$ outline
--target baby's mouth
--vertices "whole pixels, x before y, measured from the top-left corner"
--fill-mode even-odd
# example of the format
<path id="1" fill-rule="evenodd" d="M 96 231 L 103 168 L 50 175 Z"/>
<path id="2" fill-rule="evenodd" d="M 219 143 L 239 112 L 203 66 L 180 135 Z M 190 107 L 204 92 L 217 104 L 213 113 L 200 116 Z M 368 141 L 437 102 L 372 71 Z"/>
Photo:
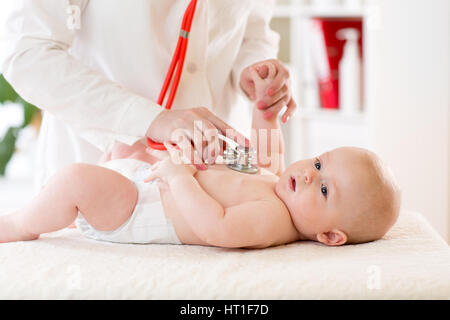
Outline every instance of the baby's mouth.
<path id="1" fill-rule="evenodd" d="M 291 176 L 290 179 L 289 185 L 291 189 L 291 190 L 295 192 L 296 188 L 296 182 L 295 178 Z"/>

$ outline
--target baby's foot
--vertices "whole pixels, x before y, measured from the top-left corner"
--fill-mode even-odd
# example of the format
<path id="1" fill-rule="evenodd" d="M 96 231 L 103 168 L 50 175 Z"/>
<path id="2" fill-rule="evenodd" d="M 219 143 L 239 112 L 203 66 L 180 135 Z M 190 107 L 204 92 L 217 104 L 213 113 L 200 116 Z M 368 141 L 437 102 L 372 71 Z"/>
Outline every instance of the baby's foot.
<path id="1" fill-rule="evenodd" d="M 6 215 L 0 215 L 0 243 L 12 242 L 17 241 L 22 241 L 35 240 L 39 238 L 39 235 L 36 235 L 25 232 L 14 219 L 15 214 L 8 214 Z"/>

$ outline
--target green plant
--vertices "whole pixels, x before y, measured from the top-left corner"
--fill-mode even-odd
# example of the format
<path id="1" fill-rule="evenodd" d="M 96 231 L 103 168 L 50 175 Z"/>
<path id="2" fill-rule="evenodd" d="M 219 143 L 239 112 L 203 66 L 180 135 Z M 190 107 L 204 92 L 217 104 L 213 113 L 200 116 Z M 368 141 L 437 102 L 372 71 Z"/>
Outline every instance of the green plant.
<path id="1" fill-rule="evenodd" d="M 6 167 L 8 163 L 15 151 L 15 147 L 17 138 L 20 131 L 22 129 L 29 125 L 33 118 L 39 111 L 39 109 L 22 99 L 15 91 L 11 86 L 4 78 L 2 74 L 0 74 L 0 108 L 5 102 L 10 101 L 22 105 L 23 109 L 23 122 L 21 126 L 8 128 L 7 132 L 3 138 L 0 137 L 0 176 L 4 176 L 5 174 Z"/>

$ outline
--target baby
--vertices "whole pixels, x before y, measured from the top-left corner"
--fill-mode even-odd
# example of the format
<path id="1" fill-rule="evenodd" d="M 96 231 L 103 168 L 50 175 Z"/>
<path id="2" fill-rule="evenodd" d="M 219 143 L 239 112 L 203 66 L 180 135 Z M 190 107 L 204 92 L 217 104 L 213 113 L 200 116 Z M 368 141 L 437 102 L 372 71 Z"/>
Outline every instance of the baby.
<path id="1" fill-rule="evenodd" d="M 400 192 L 389 169 L 372 151 L 354 147 L 343 147 L 329 151 L 314 158 L 297 161 L 284 170 L 282 152 L 282 136 L 278 134 L 279 152 L 272 150 L 271 159 L 278 159 L 276 166 L 264 164 L 258 156 L 261 167 L 258 174 L 241 173 L 230 169 L 224 164 L 215 164 L 204 170 L 197 170 L 195 166 L 181 162 L 178 150 L 168 142 L 164 143 L 168 152 L 149 150 L 140 144 L 142 152 L 136 152 L 124 159 L 110 159 L 101 165 L 73 164 L 63 169 L 54 176 L 31 203 L 22 209 L 0 217 L 0 242 L 6 242 L 37 239 L 40 234 L 60 230 L 74 222 L 85 236 L 98 240 L 122 243 L 160 243 L 214 246 L 232 248 L 262 248 L 290 243 L 300 240 L 310 240 L 333 246 L 361 243 L 379 239 L 387 232 L 397 219 L 400 207 Z M 267 119 L 256 106 L 253 111 L 253 129 L 279 130 L 278 116 Z M 257 148 L 258 155 L 262 154 L 261 142 L 256 134 L 251 140 Z"/>

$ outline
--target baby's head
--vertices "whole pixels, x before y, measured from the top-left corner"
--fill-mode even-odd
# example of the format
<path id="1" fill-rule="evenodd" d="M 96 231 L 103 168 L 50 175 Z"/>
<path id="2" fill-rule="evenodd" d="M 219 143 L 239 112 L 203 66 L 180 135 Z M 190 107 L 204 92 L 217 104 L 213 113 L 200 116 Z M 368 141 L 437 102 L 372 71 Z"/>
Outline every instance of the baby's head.
<path id="1" fill-rule="evenodd" d="M 275 188 L 276 193 L 289 209 L 292 220 L 302 239 L 314 240 L 329 245 L 336 245 L 361 243 L 380 239 L 391 227 L 397 219 L 400 208 L 401 193 L 389 168 L 372 152 L 364 149 L 353 147 L 342 147 L 325 153 L 316 158 L 299 161 L 289 166 L 281 176 Z"/>

